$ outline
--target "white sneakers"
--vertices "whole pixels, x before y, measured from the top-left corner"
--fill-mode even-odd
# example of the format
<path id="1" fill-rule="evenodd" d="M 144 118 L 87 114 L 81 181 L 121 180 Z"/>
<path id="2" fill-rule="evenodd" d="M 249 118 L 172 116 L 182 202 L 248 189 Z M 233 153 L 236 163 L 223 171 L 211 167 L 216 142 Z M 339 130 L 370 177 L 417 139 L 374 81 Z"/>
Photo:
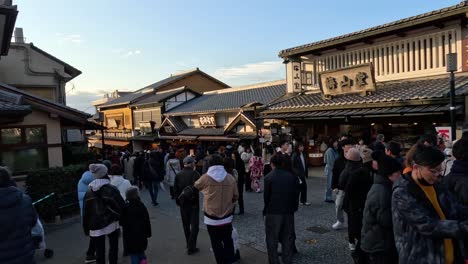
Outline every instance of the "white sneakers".
<path id="1" fill-rule="evenodd" d="M 308 202 L 304 202 L 306 203 L 300 203 L 300 204 L 305 206 L 309 206 L 312 204 Z"/>
<path id="2" fill-rule="evenodd" d="M 346 228 L 346 225 L 343 223 L 339 221 L 336 222 L 336 223 L 332 225 L 332 228 L 335 230 L 343 229 Z"/>

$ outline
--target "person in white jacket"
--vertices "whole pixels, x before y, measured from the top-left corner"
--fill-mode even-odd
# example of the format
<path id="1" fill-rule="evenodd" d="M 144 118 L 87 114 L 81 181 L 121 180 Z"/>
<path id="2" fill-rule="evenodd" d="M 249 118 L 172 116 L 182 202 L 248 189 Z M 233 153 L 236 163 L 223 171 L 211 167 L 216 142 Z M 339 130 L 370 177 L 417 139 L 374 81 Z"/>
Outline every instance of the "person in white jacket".
<path id="1" fill-rule="evenodd" d="M 115 164 L 113 164 L 109 172 L 110 184 L 116 187 L 119 191 L 125 202 L 126 200 L 126 192 L 131 185 L 130 181 L 126 179 L 122 176 L 122 169 L 119 165 Z"/>
<path id="2" fill-rule="evenodd" d="M 174 186 L 175 178 L 177 174 L 181 171 L 181 167 L 180 160 L 176 158 L 175 153 L 173 153 L 173 152 L 169 154 L 168 160 L 166 164 L 166 170 L 165 181 L 170 187 L 170 191 L 171 199 L 175 199 Z"/>

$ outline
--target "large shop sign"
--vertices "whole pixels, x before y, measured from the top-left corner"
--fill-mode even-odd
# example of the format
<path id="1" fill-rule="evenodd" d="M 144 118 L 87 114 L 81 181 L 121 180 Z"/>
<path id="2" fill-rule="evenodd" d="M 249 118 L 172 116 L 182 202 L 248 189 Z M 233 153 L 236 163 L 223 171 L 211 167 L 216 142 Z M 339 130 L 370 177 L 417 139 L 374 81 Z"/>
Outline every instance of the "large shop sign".
<path id="1" fill-rule="evenodd" d="M 354 66 L 349 68 L 343 69 L 324 72 L 320 74 L 320 81 L 321 89 L 324 95 L 328 97 L 337 95 L 359 93 L 365 95 L 369 92 L 375 91 L 375 83 L 374 76 L 371 64 L 361 64 L 363 65 Z"/>
<path id="2" fill-rule="evenodd" d="M 205 115 L 199 116 L 199 122 L 201 127 L 214 127 L 216 126 L 216 122 L 215 115 L 213 114 L 209 115 Z"/>

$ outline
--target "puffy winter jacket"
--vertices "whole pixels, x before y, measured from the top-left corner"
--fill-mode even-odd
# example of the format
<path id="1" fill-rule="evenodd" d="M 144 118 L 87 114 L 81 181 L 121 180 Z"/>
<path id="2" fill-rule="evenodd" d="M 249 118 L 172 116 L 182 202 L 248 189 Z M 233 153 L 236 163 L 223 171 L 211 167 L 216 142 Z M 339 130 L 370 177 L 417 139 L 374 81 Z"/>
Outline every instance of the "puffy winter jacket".
<path id="1" fill-rule="evenodd" d="M 82 176 L 78 183 L 77 188 L 78 197 L 81 214 L 82 215 L 83 204 L 83 200 L 85 195 L 89 188 L 89 186 L 88 186 L 94 179 L 92 173 L 88 170 L 82 174 Z"/>
<path id="2" fill-rule="evenodd" d="M 126 179 L 119 175 L 113 175 L 109 177 L 111 178 L 110 183 L 118 189 L 123 199 L 126 200 L 126 192 L 131 185 L 130 181 Z"/>
<path id="3" fill-rule="evenodd" d="M 458 202 L 464 205 L 464 206 L 468 206 L 468 161 L 454 160 L 450 172 L 444 179 L 448 189 L 454 195 Z M 468 256 L 468 238 L 465 236 L 464 243 L 464 252 L 465 256 Z"/>
<path id="4" fill-rule="evenodd" d="M 422 190 L 413 180 L 410 173 L 404 176 L 394 184 L 392 198 L 392 217 L 395 239 L 395 244 L 398 251 L 399 259 L 399 264 L 415 264 L 420 263 L 445 264 L 444 238 L 450 238 L 453 242 L 455 257 L 454 264 L 464 263 L 463 248 L 462 238 L 468 235 L 468 224 L 466 220 L 468 219 L 468 211 L 466 207 L 461 206 L 449 192 L 443 184 L 435 184 L 434 186 L 440 206 L 444 213 L 447 220 L 441 220 L 433 206 Z"/>
<path id="5" fill-rule="evenodd" d="M 31 230 L 35 225 L 37 220 L 37 216 L 32 204 L 31 198 L 15 187 L 11 186 L 9 187 L 0 188 L 0 238 L 0 263 L 5 264 L 30 264 L 35 263 L 34 258 L 34 245 L 31 234 Z"/>
<path id="6" fill-rule="evenodd" d="M 361 249 L 368 253 L 383 253 L 396 252 L 393 230 L 391 206 L 392 187 L 392 183 L 388 178 L 375 174 L 374 183 L 368 193 L 365 205 L 363 220 L 361 244 Z"/>

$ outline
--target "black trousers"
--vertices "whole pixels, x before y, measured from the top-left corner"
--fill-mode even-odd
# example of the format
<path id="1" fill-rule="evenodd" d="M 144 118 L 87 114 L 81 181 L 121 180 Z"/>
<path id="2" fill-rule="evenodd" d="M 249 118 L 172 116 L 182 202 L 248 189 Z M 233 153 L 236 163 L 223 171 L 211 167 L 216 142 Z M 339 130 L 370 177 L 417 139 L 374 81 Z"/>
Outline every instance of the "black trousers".
<path id="1" fill-rule="evenodd" d="M 251 171 L 245 173 L 245 190 L 248 191 L 252 191 L 251 184 L 250 172 Z"/>
<path id="2" fill-rule="evenodd" d="M 198 232 L 199 232 L 199 209 L 198 207 L 194 208 L 191 206 L 187 206 L 185 207 L 181 206 L 180 209 L 181 216 L 183 227 L 184 233 L 186 240 L 186 245 L 187 249 L 192 250 L 196 248 Z"/>
<path id="3" fill-rule="evenodd" d="M 398 263 L 399 259 L 398 254 L 396 250 L 392 250 L 392 252 L 382 252 L 370 253 L 366 253 L 367 255 L 367 263 L 370 264 L 391 264 Z"/>
<path id="4" fill-rule="evenodd" d="M 239 208 L 240 212 L 244 213 L 244 204 L 243 195 L 244 191 L 243 187 L 243 183 L 242 181 L 240 185 L 238 181 L 238 191 L 239 195 L 238 200 Z"/>
<path id="5" fill-rule="evenodd" d="M 120 229 L 118 229 L 111 233 L 110 234 L 92 238 L 94 241 L 96 249 L 96 263 L 99 264 L 107 264 L 105 254 L 106 256 L 106 240 L 105 242 L 106 236 L 107 236 L 109 240 L 109 252 L 108 256 L 109 260 L 108 264 L 117 264 L 118 256 L 118 245 L 119 241 Z"/>
<path id="6" fill-rule="evenodd" d="M 232 224 L 226 224 L 228 225 L 216 226 L 207 225 L 207 229 L 210 237 L 212 247 L 215 257 L 217 264 L 229 264 L 233 263 L 234 257 L 234 247 L 232 237 Z"/>
<path id="7" fill-rule="evenodd" d="M 170 186 L 170 193 L 171 199 L 175 199 L 175 194 L 174 187 L 172 186 Z"/>
<path id="8" fill-rule="evenodd" d="M 301 184 L 299 188 L 300 188 L 300 202 L 302 203 L 306 203 L 307 201 L 307 184 L 305 178 L 303 178 L 301 177 L 302 184 Z"/>
<path id="9" fill-rule="evenodd" d="M 95 256 L 96 254 L 95 240 L 91 237 L 90 237 L 88 249 L 86 253 L 87 256 Z"/>
<path id="10" fill-rule="evenodd" d="M 293 214 L 289 215 L 265 215 L 265 224 L 266 242 L 268 254 L 269 262 L 271 264 L 279 264 L 278 251 L 278 243 L 281 243 L 282 251 L 282 259 L 284 264 L 288 264 L 292 263 L 293 252 L 295 235 L 294 234 L 294 215 Z"/>

